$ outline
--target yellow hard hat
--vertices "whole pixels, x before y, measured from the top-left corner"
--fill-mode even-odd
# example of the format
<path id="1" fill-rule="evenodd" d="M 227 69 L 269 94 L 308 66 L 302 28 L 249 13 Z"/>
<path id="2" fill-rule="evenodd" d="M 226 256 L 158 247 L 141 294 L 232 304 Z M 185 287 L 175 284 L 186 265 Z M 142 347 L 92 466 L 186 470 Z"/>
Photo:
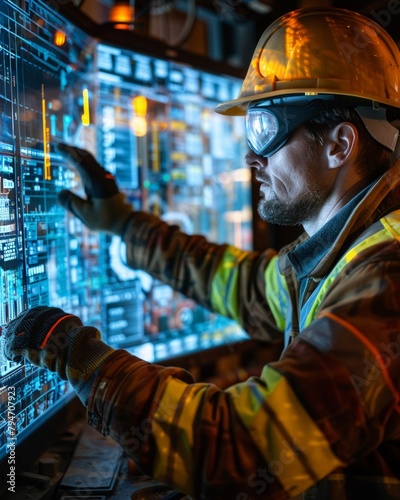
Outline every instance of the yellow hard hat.
<path id="1" fill-rule="evenodd" d="M 345 9 L 333 8 L 306 8 L 290 12 L 273 22 L 262 35 L 258 43 L 238 98 L 218 105 L 214 110 L 219 113 L 229 115 L 244 115 L 250 102 L 295 94 L 311 96 L 321 94 L 330 94 L 352 96 L 365 99 L 400 109 L 400 53 L 394 41 L 384 29 L 375 22 L 360 14 Z"/>

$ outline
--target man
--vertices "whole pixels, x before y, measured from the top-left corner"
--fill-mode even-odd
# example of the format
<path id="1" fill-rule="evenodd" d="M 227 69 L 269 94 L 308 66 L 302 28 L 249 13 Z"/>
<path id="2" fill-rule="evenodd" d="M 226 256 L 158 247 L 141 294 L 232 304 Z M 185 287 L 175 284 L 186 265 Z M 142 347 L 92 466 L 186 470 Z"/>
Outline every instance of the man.
<path id="1" fill-rule="evenodd" d="M 4 351 L 9 360 L 23 358 L 58 373 L 61 378 L 69 381 L 88 408 L 88 423 L 119 441 L 145 472 L 200 499 L 290 498 L 369 499 L 400 498 L 400 207 L 399 162 L 393 163 L 398 131 L 392 124 L 400 105 L 398 89 L 400 85 L 399 51 L 381 27 L 357 14 L 337 9 L 308 9 L 291 12 L 270 25 L 258 44 L 239 98 L 216 107 L 220 113 L 245 114 L 249 152 L 245 160 L 256 169 L 262 196 L 259 215 L 270 222 L 303 225 L 306 233 L 276 256 L 275 252 L 244 252 L 230 246 L 210 244 L 200 236 L 188 236 L 151 215 L 132 211 L 112 179 L 89 154 L 66 145 L 59 148 L 76 161 L 86 187 L 87 201 L 65 191 L 60 196 L 60 202 L 93 229 L 121 235 L 127 246 L 127 260 L 131 266 L 142 268 L 213 310 L 236 319 L 253 335 L 268 340 L 285 337 L 286 347 L 280 359 L 265 366 L 261 375 L 221 392 L 217 387 L 195 382 L 184 370 L 153 365 L 103 344 L 96 329 L 82 325 L 79 319 L 56 308 L 41 307 L 26 311 L 10 323 L 3 336 Z"/>

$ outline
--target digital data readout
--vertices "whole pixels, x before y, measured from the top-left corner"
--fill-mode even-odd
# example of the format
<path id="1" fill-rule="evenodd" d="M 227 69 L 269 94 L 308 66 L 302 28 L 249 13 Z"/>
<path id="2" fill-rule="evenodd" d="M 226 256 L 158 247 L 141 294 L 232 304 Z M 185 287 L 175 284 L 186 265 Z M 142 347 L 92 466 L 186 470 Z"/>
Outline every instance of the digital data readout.
<path id="1" fill-rule="evenodd" d="M 57 194 L 64 188 L 84 195 L 76 169 L 57 152 L 57 141 L 73 144 L 91 152 L 105 168 L 114 174 L 120 187 L 134 207 L 154 214 L 192 234 L 203 234 L 212 241 L 228 243 L 248 249 L 252 248 L 252 230 L 250 174 L 243 164 L 246 149 L 243 118 L 219 116 L 212 111 L 217 103 L 237 97 L 240 85 L 238 80 L 111 46 L 90 37 L 65 19 L 46 2 L 0 0 L 0 325 L 4 325 L 26 308 L 41 305 L 57 306 L 80 316 L 84 322 L 97 327 L 106 342 L 154 362 L 240 340 L 244 337 L 243 331 L 232 322 L 209 312 L 144 272 L 128 268 L 124 262 L 124 249 L 119 238 L 93 233 L 57 204 Z M 0 458 L 5 455 L 7 443 L 7 387 L 15 388 L 15 427 L 20 438 L 65 401 L 71 391 L 66 383 L 30 364 L 18 364 L 0 360 Z"/>

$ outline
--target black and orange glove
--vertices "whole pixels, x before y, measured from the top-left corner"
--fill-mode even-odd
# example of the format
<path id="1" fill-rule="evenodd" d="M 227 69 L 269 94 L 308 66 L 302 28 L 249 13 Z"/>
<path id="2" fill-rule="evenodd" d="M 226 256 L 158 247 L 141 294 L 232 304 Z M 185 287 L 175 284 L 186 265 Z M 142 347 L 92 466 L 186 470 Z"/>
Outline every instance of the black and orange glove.
<path id="1" fill-rule="evenodd" d="M 84 326 L 79 318 L 72 314 L 68 314 L 59 308 L 40 306 L 23 312 L 2 329 L 1 340 L 1 355 L 11 361 L 19 362 L 24 359 L 37 366 L 45 368 L 57 374 L 61 379 L 66 380 L 70 383 L 83 403 L 87 404 L 91 388 L 101 365 L 114 350 L 101 340 L 99 331 L 95 327 Z"/>
<path id="2" fill-rule="evenodd" d="M 116 235 L 121 236 L 126 223 L 133 210 L 131 205 L 127 203 L 124 195 L 120 192 L 113 175 L 104 169 L 88 151 L 61 143 L 56 145 L 56 149 L 68 159 L 74 163 L 81 178 L 87 199 L 83 199 L 68 190 L 64 190 L 59 193 L 58 200 L 61 205 L 81 220 L 86 226 L 95 231 L 101 231 Z"/>

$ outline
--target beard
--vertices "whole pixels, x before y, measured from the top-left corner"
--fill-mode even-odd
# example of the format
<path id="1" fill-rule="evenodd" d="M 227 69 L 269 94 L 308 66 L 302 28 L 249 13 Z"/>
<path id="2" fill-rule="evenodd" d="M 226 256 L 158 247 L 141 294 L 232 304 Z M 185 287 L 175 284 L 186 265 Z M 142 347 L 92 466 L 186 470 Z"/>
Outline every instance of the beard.
<path id="1" fill-rule="evenodd" d="M 284 202 L 276 197 L 267 200 L 261 199 L 258 205 L 258 213 L 261 218 L 267 222 L 274 224 L 286 226 L 293 226 L 302 225 L 306 222 L 314 218 L 327 199 L 329 193 L 319 189 L 302 197 L 303 198 L 290 202 Z"/>

